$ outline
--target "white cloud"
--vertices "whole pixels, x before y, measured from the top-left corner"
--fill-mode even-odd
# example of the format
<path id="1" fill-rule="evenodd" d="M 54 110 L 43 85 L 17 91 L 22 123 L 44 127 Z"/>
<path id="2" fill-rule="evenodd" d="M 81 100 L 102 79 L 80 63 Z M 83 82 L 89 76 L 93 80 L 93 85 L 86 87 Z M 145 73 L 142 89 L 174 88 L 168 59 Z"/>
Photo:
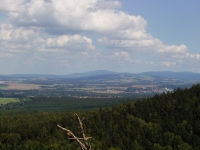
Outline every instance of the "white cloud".
<path id="1" fill-rule="evenodd" d="M 46 45 L 47 48 L 55 48 L 53 47 L 60 48 L 68 48 L 69 50 L 72 49 L 84 51 L 87 50 L 94 50 L 95 48 L 92 44 L 92 40 L 86 37 L 87 36 L 75 35 L 71 36 L 63 35 L 61 36 L 59 36 L 55 38 L 48 38 L 45 45 Z"/>
<path id="2" fill-rule="evenodd" d="M 120 60 L 130 61 L 131 59 L 129 54 L 127 53 L 129 52 L 122 51 L 120 52 L 116 52 L 114 56 L 116 58 Z"/>
<path id="3" fill-rule="evenodd" d="M 114 9 L 110 9 L 120 6 L 120 1 L 109 1 L 89 0 L 85 1 L 81 0 L 70 0 L 66 1 L 62 0 L 52 0 L 52 2 L 48 3 L 44 1 L 40 0 L 32 0 L 23 5 L 23 9 L 18 10 L 18 12 L 14 12 L 9 13 L 10 21 L 15 24 L 20 25 L 26 26 L 51 27 L 61 27 L 67 31 L 71 30 L 80 31 L 85 31 L 96 32 L 105 34 L 109 32 L 115 33 L 116 30 L 120 30 L 120 34 L 129 35 L 130 30 L 141 31 L 146 26 L 146 22 L 141 16 L 137 16 L 129 15 L 121 11 L 118 11 Z M 107 6 L 104 9 L 100 6 Z M 50 28 L 53 30 L 55 28 Z"/>
<path id="4" fill-rule="evenodd" d="M 0 24 L 0 40 L 3 41 L 30 41 L 35 38 L 37 38 L 41 40 L 42 39 L 37 37 L 39 36 L 44 37 L 49 36 L 47 37 L 51 36 L 45 33 L 41 30 L 37 28 L 31 27 L 27 28 L 27 27 L 16 27 L 10 24 Z M 52 40 L 56 42 L 57 42 L 57 46 L 62 46 L 58 44 L 62 44 L 60 43 L 64 44 L 66 42 L 70 43 L 83 44 L 84 42 L 87 43 L 92 44 L 92 40 L 86 37 L 87 36 L 83 36 L 76 34 L 71 36 L 66 35 L 62 35 L 57 37 L 58 38 L 48 38 L 48 40 Z M 55 35 L 51 35 L 53 36 Z M 93 49 L 92 47 L 91 49 Z"/>
<path id="5" fill-rule="evenodd" d="M 23 9 L 22 9 L 17 12 L 13 12 L 9 13 L 10 20 L 13 24 L 25 26 L 34 26 L 42 28 L 47 31 L 54 32 L 58 32 L 59 28 L 65 32 L 79 31 L 80 32 L 90 32 L 94 33 L 99 34 L 105 37 L 98 40 L 103 44 L 113 47 L 125 47 L 129 48 L 146 47 L 152 47 L 161 52 L 170 51 L 175 51 L 180 47 L 166 46 L 159 40 L 153 38 L 150 34 L 146 33 L 145 28 L 147 24 L 146 20 L 140 16 L 129 15 L 123 11 L 119 11 L 113 8 L 120 7 L 120 1 L 90 0 L 85 1 L 79 0 L 70 0 L 66 1 L 62 0 L 53 0 L 47 3 L 46 1 L 38 0 L 32 0 L 25 4 Z"/>
<path id="6" fill-rule="evenodd" d="M 156 66 L 158 66 L 158 64 L 152 61 L 148 62 L 146 62 L 147 65 Z"/>
<path id="7" fill-rule="evenodd" d="M 0 24 L 0 40 L 7 41 L 28 41 L 29 39 L 38 35 L 39 34 L 35 32 L 33 28 L 25 28 L 19 27 L 21 28 L 15 28 L 10 24 Z"/>
<path id="8" fill-rule="evenodd" d="M 161 66 L 168 67 L 176 66 L 176 62 L 170 62 L 166 61 L 168 62 L 161 62 Z"/>
<path id="9" fill-rule="evenodd" d="M 12 54 L 8 53 L 3 53 L 5 54 L 0 54 L 0 57 L 5 58 L 12 58 L 14 56 Z"/>
<path id="10" fill-rule="evenodd" d="M 11 55 L 18 53 L 22 53 L 27 52 L 31 49 L 33 49 L 32 44 L 31 44 L 35 37 L 36 38 L 39 34 L 36 32 L 35 32 L 33 28 L 21 28 L 23 27 L 17 28 L 13 27 L 13 25 L 9 24 L 0 24 L 0 45 L 1 43 L 0 52 L 3 53 L 8 53 Z"/>
<path id="11" fill-rule="evenodd" d="M 2 12 L 11 11 L 15 11 L 19 10 L 22 6 L 22 4 L 24 4 L 26 0 L 14 0 L 16 1 L 10 0 L 1 0 L 0 3 L 0 14 Z"/>
<path id="12" fill-rule="evenodd" d="M 120 48 L 124 49 L 124 48 L 135 51 L 140 51 L 150 53 L 148 52 L 161 53 L 184 53 L 187 51 L 187 47 L 184 45 L 183 44 L 179 46 L 171 45 L 166 45 L 162 43 L 159 39 L 151 38 L 147 39 L 135 40 L 123 40 L 113 39 L 109 39 L 105 37 L 104 38 L 100 38 L 98 41 L 103 44 L 107 46 L 107 47 L 116 48 Z"/>
<path id="13" fill-rule="evenodd" d="M 187 59 L 196 60 L 200 61 L 200 54 L 191 54 L 187 52 L 188 53 L 181 54 L 173 55 L 173 58 L 180 59 Z"/>
<path id="14" fill-rule="evenodd" d="M 97 1 L 96 6 L 97 8 L 102 9 L 109 9 L 120 8 L 121 7 L 121 3 L 119 1 L 115 0 L 110 0 L 106 1 L 102 0 L 101 1 Z"/>
<path id="15" fill-rule="evenodd" d="M 63 35 L 57 36 L 53 35 L 49 35 L 43 32 L 37 28 L 31 27 L 30 28 L 24 27 L 19 27 L 17 28 L 9 24 L 0 24 L 0 45 L 1 43 L 0 51 L 1 57 L 8 57 L 6 58 L 15 57 L 19 57 L 23 59 L 23 57 L 27 57 L 27 55 L 34 56 L 28 58 L 32 59 L 36 59 L 40 58 L 40 60 L 45 60 L 41 57 L 45 57 L 46 60 L 50 60 L 51 56 L 49 55 L 55 54 L 53 58 L 56 59 L 61 57 L 67 59 L 65 58 L 73 57 L 72 55 L 80 56 L 92 53 L 94 53 L 95 47 L 92 42 L 92 39 L 89 38 L 85 36 L 77 35 L 79 34 L 71 35 Z M 62 54 L 65 53 L 65 55 Z"/>
<path id="16" fill-rule="evenodd" d="M 147 21 L 141 16 L 137 16 L 131 15 L 120 10 L 121 4 L 118 0 L 0 0 L 0 12 L 7 12 L 7 19 L 3 19 L 3 23 L 0 22 L 0 57 L 11 58 L 24 58 L 30 55 L 29 60 L 25 60 L 25 64 L 31 64 L 30 62 L 36 61 L 41 62 L 58 62 L 66 64 L 73 67 L 72 63 L 78 60 L 81 63 L 89 64 L 89 60 L 94 65 L 103 62 L 112 62 L 113 64 L 140 63 L 147 65 L 168 67 L 175 66 L 182 64 L 186 61 L 195 63 L 200 61 L 200 54 L 192 54 L 188 52 L 188 47 L 184 44 L 178 45 L 170 44 L 166 44 L 159 39 L 155 38 L 149 33 L 146 31 Z M 145 55 L 143 59 L 134 57 L 135 53 L 140 53 L 140 56 Z M 149 60 L 144 60 L 147 56 Z M 156 62 L 153 59 L 158 58 Z"/>

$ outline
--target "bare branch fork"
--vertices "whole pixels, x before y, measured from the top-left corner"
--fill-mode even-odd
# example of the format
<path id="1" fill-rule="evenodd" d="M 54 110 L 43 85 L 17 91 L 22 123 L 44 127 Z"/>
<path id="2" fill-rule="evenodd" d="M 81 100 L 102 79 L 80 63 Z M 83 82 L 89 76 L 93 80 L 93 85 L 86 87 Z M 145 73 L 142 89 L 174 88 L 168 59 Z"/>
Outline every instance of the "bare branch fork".
<path id="1" fill-rule="evenodd" d="M 82 121 L 79 116 L 75 113 L 76 114 L 74 114 L 77 119 L 77 120 L 79 124 L 78 128 L 80 129 L 82 136 L 81 138 L 76 137 L 73 133 L 73 132 L 67 129 L 62 127 L 59 125 L 56 126 L 58 127 L 64 131 L 66 131 L 68 136 L 70 137 L 67 139 L 72 139 L 76 140 L 79 144 L 82 150 L 91 150 L 91 146 L 89 142 L 87 141 L 93 137 L 86 137 L 84 131 L 82 122 L 84 119 L 83 117 Z"/>

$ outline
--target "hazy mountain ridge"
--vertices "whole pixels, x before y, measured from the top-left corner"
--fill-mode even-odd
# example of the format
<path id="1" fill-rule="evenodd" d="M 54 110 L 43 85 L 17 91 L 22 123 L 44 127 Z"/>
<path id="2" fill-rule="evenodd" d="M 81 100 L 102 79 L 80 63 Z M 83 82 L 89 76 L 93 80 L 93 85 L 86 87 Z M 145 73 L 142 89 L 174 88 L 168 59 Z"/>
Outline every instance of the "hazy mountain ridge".
<path id="1" fill-rule="evenodd" d="M 104 70 L 97 70 L 93 71 L 79 73 L 76 73 L 65 75 L 65 77 L 72 77 L 76 78 L 83 77 L 96 76 L 103 75 L 114 74 L 118 74 L 118 73 L 110 71 Z"/>
<path id="2" fill-rule="evenodd" d="M 149 72 L 135 73 L 125 73 L 115 72 L 104 70 L 95 70 L 97 71 L 92 71 L 80 73 L 76 73 L 64 75 L 43 74 L 16 74 L 4 75 L 0 75 L 1 78 L 9 79 L 10 78 L 40 78 L 44 77 L 49 79 L 54 78 L 60 78 L 68 80 L 74 79 L 83 80 L 93 80 L 109 78 L 115 77 L 114 78 L 120 77 L 120 75 L 124 75 L 127 76 L 129 75 L 139 77 L 143 76 L 147 76 L 155 78 L 172 78 L 176 79 L 185 80 L 200 81 L 200 73 L 188 72 L 181 72 L 163 71 L 157 71 L 159 72 L 153 71 Z"/>
<path id="3" fill-rule="evenodd" d="M 134 73 L 127 73 L 113 72 L 104 70 L 100 71 L 102 70 L 98 70 L 96 71 L 88 72 L 76 74 L 74 74 L 74 77 L 88 77 L 97 76 L 101 77 L 101 75 L 104 75 L 104 77 L 107 75 L 111 76 L 112 75 L 134 75 L 138 77 L 141 76 L 160 77 L 163 78 L 172 78 L 184 80 L 199 80 L 200 82 L 200 73 L 188 72 L 179 72 L 165 71 L 153 72 L 155 71 L 150 72 Z M 68 77 L 70 76 L 65 76 Z"/>
<path id="4" fill-rule="evenodd" d="M 163 77 L 180 79 L 193 80 L 200 80 L 200 73 L 186 72 L 177 72 L 165 71 L 162 71 L 158 72 L 148 72 L 138 73 L 138 75 L 143 75 L 155 77 Z"/>

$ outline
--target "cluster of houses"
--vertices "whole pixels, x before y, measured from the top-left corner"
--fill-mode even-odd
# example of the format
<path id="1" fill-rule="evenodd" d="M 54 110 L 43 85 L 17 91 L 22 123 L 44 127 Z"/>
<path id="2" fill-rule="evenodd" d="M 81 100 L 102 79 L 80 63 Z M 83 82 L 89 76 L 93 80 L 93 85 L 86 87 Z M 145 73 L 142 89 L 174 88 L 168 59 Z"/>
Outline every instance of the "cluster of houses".
<path id="1" fill-rule="evenodd" d="M 156 88 L 152 89 L 154 88 L 150 89 L 144 89 L 140 90 L 136 90 L 132 93 L 152 93 L 159 94 L 166 93 L 170 93 L 174 91 L 173 89 L 169 88 L 165 87 L 167 88 Z"/>

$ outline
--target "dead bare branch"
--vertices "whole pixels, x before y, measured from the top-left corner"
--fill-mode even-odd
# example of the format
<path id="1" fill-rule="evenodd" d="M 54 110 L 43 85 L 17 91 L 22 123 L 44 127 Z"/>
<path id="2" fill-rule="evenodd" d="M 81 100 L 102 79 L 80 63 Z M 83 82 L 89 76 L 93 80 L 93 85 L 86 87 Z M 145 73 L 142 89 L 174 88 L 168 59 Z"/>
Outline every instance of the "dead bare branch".
<path id="1" fill-rule="evenodd" d="M 76 114 L 74 114 L 77 119 L 77 120 L 79 124 L 78 128 L 79 128 L 82 135 L 82 137 L 80 138 L 76 137 L 73 133 L 73 132 L 68 129 L 65 128 L 60 126 L 61 125 L 57 125 L 57 127 L 58 127 L 64 131 L 66 131 L 68 136 L 70 137 L 67 139 L 72 139 L 76 140 L 79 144 L 82 150 L 91 150 L 91 146 L 89 142 L 87 141 L 89 140 L 93 137 L 86 137 L 84 131 L 82 122 L 84 119 L 83 117 L 82 121 L 79 116 L 75 113 Z"/>

